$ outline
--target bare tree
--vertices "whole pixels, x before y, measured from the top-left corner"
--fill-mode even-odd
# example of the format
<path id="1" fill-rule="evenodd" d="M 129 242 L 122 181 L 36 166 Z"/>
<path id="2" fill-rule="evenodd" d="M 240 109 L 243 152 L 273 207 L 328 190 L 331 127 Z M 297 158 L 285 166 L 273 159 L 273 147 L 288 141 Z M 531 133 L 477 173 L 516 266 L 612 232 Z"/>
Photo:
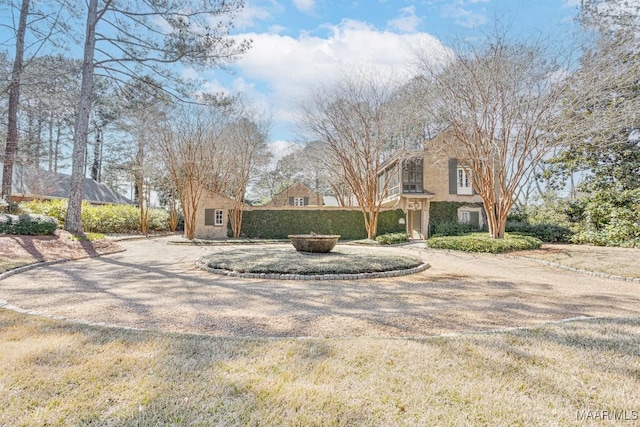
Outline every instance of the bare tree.
<path id="1" fill-rule="evenodd" d="M 21 0 L 19 10 L 17 27 L 13 28 L 16 37 L 14 58 L 10 83 L 6 90 L 9 94 L 7 128 L 7 138 L 5 147 L 1 193 L 2 199 L 9 203 L 11 196 L 13 168 L 16 156 L 18 136 L 18 113 L 20 102 L 21 80 L 25 65 L 25 53 L 28 47 L 25 43 L 28 28 L 36 34 L 36 38 L 34 51 L 37 52 L 43 45 L 61 25 L 60 18 L 62 5 L 58 10 L 48 14 L 32 10 L 30 0 Z M 13 8 L 15 3 L 10 2 L 8 7 Z M 28 22 L 31 16 L 32 21 Z"/>
<path id="2" fill-rule="evenodd" d="M 267 145 L 269 122 L 254 119 L 256 115 L 249 109 L 241 112 L 239 118 L 233 121 L 226 126 L 221 136 L 221 141 L 225 148 L 223 162 L 226 166 L 225 191 L 234 201 L 234 207 L 230 213 L 231 225 L 234 237 L 239 237 L 241 232 L 242 220 L 247 188 L 251 179 L 257 175 L 258 168 L 266 165 L 269 161 L 270 156 Z"/>
<path id="3" fill-rule="evenodd" d="M 117 80 L 136 78 L 146 74 L 154 76 L 162 85 L 159 89 L 167 91 L 179 80 L 168 65 L 180 62 L 209 66 L 224 65 L 248 49 L 249 42 L 236 40 L 228 36 L 234 14 L 243 6 L 242 0 L 208 0 L 204 1 L 168 0 L 121 1 L 105 0 L 89 0 L 87 8 L 82 81 L 78 114 L 75 127 L 71 185 L 65 225 L 66 230 L 77 233 L 82 231 L 81 212 L 82 188 L 89 119 L 92 101 L 92 88 L 94 72 L 97 68 L 106 75 Z"/>
<path id="4" fill-rule="evenodd" d="M 421 107 L 432 116 L 438 131 L 446 131 L 449 137 L 441 139 L 447 154 L 458 161 L 470 177 L 474 188 L 483 199 L 491 238 L 503 238 L 508 214 L 522 187 L 539 161 L 558 143 L 556 136 L 557 126 L 552 119 L 559 114 L 566 86 L 563 84 L 567 71 L 559 56 L 550 47 L 539 41 L 529 43 L 510 41 L 503 32 L 498 31 L 493 35 L 489 35 L 481 45 L 467 44 L 453 53 L 448 63 L 435 64 L 428 60 L 428 52 L 419 53 L 426 97 Z"/>
<path id="5" fill-rule="evenodd" d="M 359 74 L 341 79 L 338 83 L 318 89 L 301 108 L 299 122 L 302 128 L 310 137 L 326 146 L 328 155 L 327 166 L 333 167 L 332 173 L 345 183 L 356 200 L 363 214 L 367 236 L 371 239 L 376 237 L 378 219 L 385 188 L 379 188 L 378 176 L 389 150 L 393 132 L 389 118 L 391 110 L 389 105 L 396 88 L 390 80 L 383 81 L 372 76 Z"/>
<path id="6" fill-rule="evenodd" d="M 222 158 L 223 147 L 220 141 L 220 136 L 227 123 L 227 108 L 222 106 L 209 106 L 187 105 L 176 108 L 170 116 L 170 120 L 161 128 L 156 138 L 156 142 L 171 179 L 174 188 L 180 200 L 184 216 L 185 230 L 185 237 L 190 240 L 194 238 L 197 211 L 204 189 L 219 193 L 225 188 L 226 184 L 224 177 L 226 173 Z"/>

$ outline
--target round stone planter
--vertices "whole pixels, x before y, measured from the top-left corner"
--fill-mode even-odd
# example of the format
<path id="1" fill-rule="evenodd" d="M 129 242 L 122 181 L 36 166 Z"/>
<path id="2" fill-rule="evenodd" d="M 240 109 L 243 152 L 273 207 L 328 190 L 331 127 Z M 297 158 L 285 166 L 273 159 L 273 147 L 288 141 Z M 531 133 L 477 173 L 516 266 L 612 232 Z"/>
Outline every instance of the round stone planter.
<path id="1" fill-rule="evenodd" d="M 303 234 L 301 235 L 289 235 L 288 237 L 297 251 L 301 252 L 328 253 L 333 249 L 337 243 L 341 235 L 323 235 Z"/>

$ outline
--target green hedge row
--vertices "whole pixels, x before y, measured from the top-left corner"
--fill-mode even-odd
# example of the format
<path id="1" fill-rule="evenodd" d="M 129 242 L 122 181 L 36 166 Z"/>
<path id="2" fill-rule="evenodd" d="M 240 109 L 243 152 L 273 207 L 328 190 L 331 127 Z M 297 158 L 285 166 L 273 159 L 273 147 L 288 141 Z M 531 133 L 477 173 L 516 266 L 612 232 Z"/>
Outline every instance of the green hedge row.
<path id="1" fill-rule="evenodd" d="M 573 232 L 567 227 L 561 225 L 541 223 L 537 224 L 531 224 L 527 222 L 517 221 L 507 221 L 506 227 L 506 231 L 515 234 L 520 234 L 535 237 L 544 242 L 569 242 L 573 236 Z"/>
<path id="2" fill-rule="evenodd" d="M 0 234 L 34 235 L 52 235 L 58 228 L 58 221 L 54 218 L 39 214 L 24 214 L 18 215 L 0 214 Z"/>
<path id="3" fill-rule="evenodd" d="M 353 210 L 256 210 L 243 212 L 242 231 L 242 237 L 261 239 L 286 239 L 289 234 L 307 234 L 313 232 L 320 234 L 339 234 L 343 240 L 352 240 L 365 239 L 367 235 L 364 224 L 363 214 L 359 211 Z M 399 218 L 406 218 L 402 210 L 381 211 L 378 222 L 378 234 L 405 232 L 405 224 L 399 224 Z"/>
<path id="4" fill-rule="evenodd" d="M 84 231 L 102 233 L 134 233 L 140 231 L 140 213 L 138 207 L 127 205 L 107 205 L 95 206 L 83 201 L 81 217 Z M 42 214 L 56 218 L 62 225 L 66 216 L 67 200 L 54 200 L 50 201 L 34 201 L 22 203 L 21 207 L 25 212 Z M 148 226 L 149 231 L 169 231 L 169 217 L 168 212 L 162 209 L 149 209 Z"/>
<path id="5" fill-rule="evenodd" d="M 471 252 L 476 252 L 499 253 L 516 250 L 536 249 L 541 247 L 542 243 L 540 240 L 534 237 L 522 235 L 507 235 L 502 239 L 491 239 L 487 233 L 473 233 L 461 236 L 434 237 L 429 239 L 427 242 L 428 247 L 432 248 L 456 250 Z"/>

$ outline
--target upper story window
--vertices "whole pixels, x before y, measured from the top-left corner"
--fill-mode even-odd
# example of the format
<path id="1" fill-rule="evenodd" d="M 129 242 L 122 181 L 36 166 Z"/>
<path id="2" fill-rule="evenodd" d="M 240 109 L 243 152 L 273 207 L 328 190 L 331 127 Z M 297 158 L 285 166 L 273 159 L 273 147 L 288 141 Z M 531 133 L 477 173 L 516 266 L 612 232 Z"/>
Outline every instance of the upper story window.
<path id="1" fill-rule="evenodd" d="M 469 174 L 465 171 L 462 167 L 458 166 L 457 171 L 457 194 L 462 195 L 472 195 L 473 191 L 471 182 Z"/>
<path id="2" fill-rule="evenodd" d="M 305 206 L 304 199 L 304 197 L 294 197 L 293 200 L 293 206 Z"/>
<path id="3" fill-rule="evenodd" d="M 424 193 L 423 178 L 423 158 L 417 158 L 404 161 L 402 169 L 402 181 L 403 193 Z"/>

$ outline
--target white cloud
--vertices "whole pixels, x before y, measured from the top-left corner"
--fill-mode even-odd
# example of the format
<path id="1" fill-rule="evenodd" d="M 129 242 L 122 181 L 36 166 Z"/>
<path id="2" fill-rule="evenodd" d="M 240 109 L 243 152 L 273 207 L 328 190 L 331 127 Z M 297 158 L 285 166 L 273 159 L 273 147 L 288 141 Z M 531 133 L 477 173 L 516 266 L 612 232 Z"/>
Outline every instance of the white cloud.
<path id="1" fill-rule="evenodd" d="M 268 148 L 272 155 L 273 155 L 272 162 L 275 165 L 279 159 L 300 149 L 300 145 L 289 141 L 280 140 L 276 140 L 269 143 Z"/>
<path id="2" fill-rule="evenodd" d="M 442 16 L 446 18 L 453 18 L 457 24 L 469 28 L 475 28 L 487 22 L 487 18 L 484 11 L 478 12 L 470 10 L 462 0 L 454 3 L 446 5 L 442 7 Z"/>
<path id="3" fill-rule="evenodd" d="M 306 13 L 312 13 L 315 7 L 315 0 L 293 0 L 294 6 L 300 11 Z"/>
<path id="4" fill-rule="evenodd" d="M 245 4 L 242 10 L 234 20 L 234 24 L 236 28 L 241 29 L 246 29 L 254 27 L 257 23 L 257 21 L 263 21 L 267 20 L 271 18 L 271 14 L 267 7 L 262 7 L 251 4 Z"/>
<path id="5" fill-rule="evenodd" d="M 388 26 L 393 29 L 396 29 L 402 32 L 411 33 L 416 32 L 418 28 L 422 21 L 422 18 L 418 17 L 415 13 L 415 6 L 411 6 L 400 9 L 399 17 L 388 21 Z"/>
<path id="6" fill-rule="evenodd" d="M 325 26 L 326 34 L 321 35 L 302 34 L 296 37 L 275 33 L 244 33 L 236 37 L 253 39 L 253 47 L 234 64 L 236 79 L 232 84 L 234 90 L 242 91 L 246 97 L 273 118 L 274 138 L 294 140 L 292 124 L 300 104 L 312 89 L 322 84 L 329 83 L 353 70 L 358 72 L 374 70 L 378 74 L 407 80 L 412 74 L 410 67 L 414 60 L 412 48 L 419 46 L 437 57 L 441 57 L 447 51 L 439 41 L 427 33 L 402 33 L 378 30 L 361 21 L 345 20 L 339 24 Z M 213 80 L 202 90 L 219 92 L 222 88 L 219 82 Z"/>

